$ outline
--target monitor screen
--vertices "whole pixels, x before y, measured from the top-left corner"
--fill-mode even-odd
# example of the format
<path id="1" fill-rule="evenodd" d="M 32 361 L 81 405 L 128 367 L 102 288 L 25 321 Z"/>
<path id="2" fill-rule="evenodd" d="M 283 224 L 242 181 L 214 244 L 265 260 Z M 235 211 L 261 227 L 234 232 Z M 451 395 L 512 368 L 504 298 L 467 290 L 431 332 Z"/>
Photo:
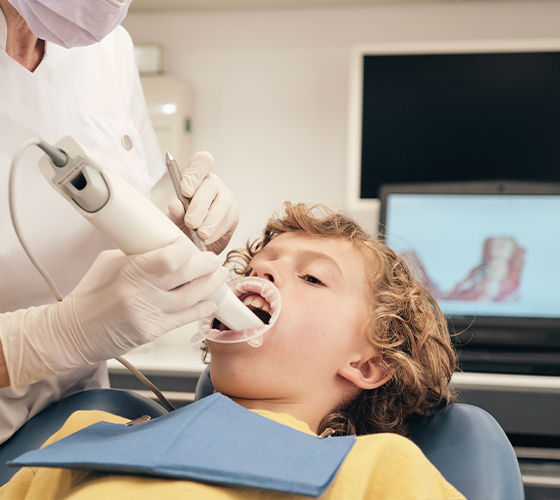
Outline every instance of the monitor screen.
<path id="1" fill-rule="evenodd" d="M 410 262 L 420 278 L 430 290 L 450 323 L 452 332 L 457 334 L 454 340 L 462 347 L 462 362 L 478 363 L 477 355 L 493 362 L 484 365 L 484 370 L 496 370 L 494 357 L 488 359 L 485 349 L 523 350 L 521 357 L 508 362 L 508 370 L 515 371 L 527 359 L 526 351 L 559 352 L 553 360 L 548 359 L 546 368 L 530 368 L 533 373 L 560 374 L 560 295 L 557 290 L 560 278 L 560 183 L 533 183 L 510 181 L 383 185 L 381 191 L 380 232 L 386 244 Z"/>
<path id="2" fill-rule="evenodd" d="M 382 184 L 424 182 L 492 180 L 498 179 L 560 182 L 560 91 L 560 41 L 474 42 L 450 42 L 383 44 L 358 47 L 354 53 L 351 97 L 350 172 L 350 204 L 354 195 L 364 205 L 377 197 Z"/>
<path id="3" fill-rule="evenodd" d="M 387 210 L 385 236 L 387 245 L 403 254 L 412 260 L 445 314 L 449 317 L 469 316 L 473 317 L 488 316 L 508 318 L 560 318 L 560 295 L 558 288 L 560 281 L 560 195 L 534 195 L 430 194 L 392 193 L 386 197 Z"/>

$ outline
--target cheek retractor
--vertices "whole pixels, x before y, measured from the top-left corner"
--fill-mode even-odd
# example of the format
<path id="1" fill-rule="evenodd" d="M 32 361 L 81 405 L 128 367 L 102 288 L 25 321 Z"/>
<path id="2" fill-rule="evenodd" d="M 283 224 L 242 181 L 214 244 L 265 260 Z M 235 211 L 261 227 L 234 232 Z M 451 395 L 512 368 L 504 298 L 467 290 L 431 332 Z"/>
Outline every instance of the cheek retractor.
<path id="1" fill-rule="evenodd" d="M 256 277 L 243 277 L 227 283 L 235 295 L 243 300 L 248 297 L 254 295 L 262 297 L 268 304 L 270 308 L 270 318 L 263 327 L 252 330 L 248 330 L 232 331 L 223 326 L 214 316 L 210 316 L 199 321 L 198 325 L 199 331 L 191 338 L 191 343 L 197 342 L 204 339 L 219 343 L 236 343 L 247 342 L 254 347 L 259 347 L 263 341 L 263 334 L 271 328 L 275 323 L 280 313 L 281 307 L 281 298 L 278 290 L 270 281 Z"/>

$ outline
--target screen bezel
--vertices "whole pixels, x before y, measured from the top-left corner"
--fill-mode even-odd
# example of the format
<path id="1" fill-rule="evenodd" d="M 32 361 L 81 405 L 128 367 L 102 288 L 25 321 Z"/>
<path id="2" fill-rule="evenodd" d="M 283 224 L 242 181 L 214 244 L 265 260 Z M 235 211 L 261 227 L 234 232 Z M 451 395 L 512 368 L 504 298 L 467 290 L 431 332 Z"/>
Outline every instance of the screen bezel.
<path id="1" fill-rule="evenodd" d="M 349 209 L 361 212 L 376 212 L 380 210 L 380 198 L 361 198 L 362 126 L 363 96 L 363 77 L 364 57 L 379 55 L 465 54 L 523 52 L 553 52 L 560 51 L 560 39 L 522 39 L 516 40 L 463 40 L 367 43 L 355 45 L 351 51 L 349 97 L 348 157 L 347 162 L 347 189 L 346 198 Z"/>
<path id="2" fill-rule="evenodd" d="M 549 348 L 560 349 L 560 307 L 557 318 L 519 317 L 471 315 L 447 317 L 453 332 L 458 334 L 457 341 L 470 347 L 493 346 L 538 349 Z M 454 182 L 383 185 L 380 190 L 380 205 L 379 238 L 385 242 L 388 197 L 393 194 L 432 195 L 436 194 L 479 195 L 497 195 L 560 196 L 560 183 L 541 183 L 510 181 L 482 181 L 478 182 Z M 532 331 L 531 335 L 516 335 L 522 331 Z"/>

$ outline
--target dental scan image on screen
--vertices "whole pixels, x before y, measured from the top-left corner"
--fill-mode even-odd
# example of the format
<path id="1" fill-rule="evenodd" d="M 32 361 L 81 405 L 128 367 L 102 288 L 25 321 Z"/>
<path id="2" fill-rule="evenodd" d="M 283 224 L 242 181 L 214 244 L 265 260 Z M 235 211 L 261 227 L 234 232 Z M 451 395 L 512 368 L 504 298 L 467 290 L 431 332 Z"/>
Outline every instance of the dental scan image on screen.
<path id="1" fill-rule="evenodd" d="M 560 318 L 560 295 L 558 291 L 560 280 L 560 196 L 510 195 L 504 196 L 492 195 L 390 194 L 387 201 L 386 244 L 410 259 L 447 316 L 499 316 L 535 318 Z"/>

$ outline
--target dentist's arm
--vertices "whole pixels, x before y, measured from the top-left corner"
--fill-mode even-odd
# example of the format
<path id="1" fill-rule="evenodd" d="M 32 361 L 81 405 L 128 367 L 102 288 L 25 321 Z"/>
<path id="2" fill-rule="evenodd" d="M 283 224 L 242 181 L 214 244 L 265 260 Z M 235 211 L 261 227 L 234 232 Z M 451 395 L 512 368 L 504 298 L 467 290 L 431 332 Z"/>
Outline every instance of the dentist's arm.
<path id="1" fill-rule="evenodd" d="M 103 252 L 74 291 L 61 302 L 0 315 L 0 387 L 21 387 L 58 373 L 118 356 L 148 342 L 173 329 L 212 314 L 216 307 L 214 303 L 202 300 L 226 282 L 228 272 L 219 266 L 219 259 L 210 252 L 197 253 L 186 240 L 180 239 L 171 245 L 145 254 L 128 257 L 118 250 Z M 187 215 L 178 199 L 169 205 L 171 219 L 188 234 L 186 226 L 197 229 L 211 251 L 217 254 L 226 247 L 239 221 L 239 209 L 231 193 L 217 176 L 211 173 L 215 161 L 209 153 L 201 152 L 193 156 L 183 174 L 182 188 L 185 195 L 192 199 Z"/>
<path id="2" fill-rule="evenodd" d="M 231 193 L 218 176 L 212 173 L 214 162 L 213 156 L 206 152 L 197 152 L 190 160 L 182 175 L 181 188 L 183 195 L 192 200 L 186 214 L 180 200 L 173 200 L 168 207 L 170 218 L 188 235 L 188 228 L 195 229 L 206 244 L 208 249 L 216 254 L 222 252 L 228 244 L 239 221 L 240 210 Z"/>
<path id="3" fill-rule="evenodd" d="M 186 238 L 179 238 L 173 244 L 144 254 L 127 256 L 117 249 L 101 253 L 77 288 L 61 302 L 0 315 L 0 338 L 3 354 L 0 364 L 0 384 L 17 388 L 65 371 L 119 356 L 134 348 L 154 340 L 168 331 L 210 315 L 216 310 L 216 304 L 203 300 L 225 283 L 229 272 L 220 265 L 219 257 L 209 252 L 197 252 Z"/>

